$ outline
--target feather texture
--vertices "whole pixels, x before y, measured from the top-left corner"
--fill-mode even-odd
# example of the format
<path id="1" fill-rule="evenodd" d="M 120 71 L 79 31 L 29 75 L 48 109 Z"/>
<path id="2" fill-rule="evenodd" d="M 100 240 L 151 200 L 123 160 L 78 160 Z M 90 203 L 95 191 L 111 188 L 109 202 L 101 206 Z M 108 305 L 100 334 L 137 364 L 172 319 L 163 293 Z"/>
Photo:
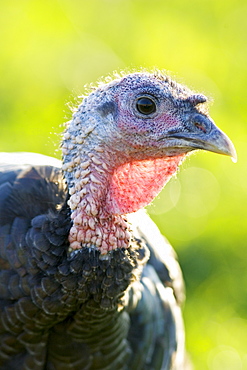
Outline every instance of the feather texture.
<path id="1" fill-rule="evenodd" d="M 181 322 L 181 314 L 173 294 L 173 289 L 176 285 L 176 296 L 183 296 L 181 273 L 170 245 L 164 241 L 157 230 L 151 233 L 155 243 L 152 243 L 138 225 L 138 219 L 150 227 L 155 227 L 145 214 L 131 215 L 130 221 L 135 229 L 133 247 L 129 250 L 113 251 L 115 258 L 101 259 L 98 251 L 82 250 L 73 252 L 67 259 L 68 244 L 67 236 L 70 225 L 67 207 L 63 207 L 66 192 L 60 168 L 46 166 L 24 166 L 20 169 L 18 165 L 9 167 L 5 165 L 0 178 L 1 188 L 1 226 L 0 230 L 1 250 L 0 294 L 2 311 L 0 329 L 0 369 L 151 369 L 169 369 L 173 356 L 180 340 L 176 333 L 181 332 L 181 347 L 183 344 L 183 330 Z M 165 265 L 155 246 L 158 238 L 160 247 L 167 256 Z M 151 249 L 151 261 L 146 264 Z M 174 269 L 177 275 L 174 280 Z M 132 281 L 131 289 L 127 289 Z"/>

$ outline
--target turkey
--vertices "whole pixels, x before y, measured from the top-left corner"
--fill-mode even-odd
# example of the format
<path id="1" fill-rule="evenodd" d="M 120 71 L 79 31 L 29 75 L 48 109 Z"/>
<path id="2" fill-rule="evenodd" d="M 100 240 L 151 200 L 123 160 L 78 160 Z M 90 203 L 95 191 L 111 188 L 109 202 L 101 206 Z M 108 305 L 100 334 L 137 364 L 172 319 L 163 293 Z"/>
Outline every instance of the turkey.
<path id="1" fill-rule="evenodd" d="M 205 96 L 193 92 L 160 72 L 137 72 L 117 77 L 107 83 L 101 83 L 83 98 L 71 121 L 67 123 L 62 142 L 63 163 L 51 158 L 31 153 L 5 153 L 1 154 L 0 181 L 0 300 L 1 307 L 0 334 L 0 370 L 38 370 L 129 369 L 134 370 L 185 369 L 184 336 L 181 307 L 184 297 L 182 276 L 174 251 L 160 234 L 157 228 L 141 209 L 153 200 L 165 184 L 177 170 L 187 153 L 197 149 L 202 149 L 235 157 L 234 147 L 226 135 L 217 128 L 207 112 Z"/>

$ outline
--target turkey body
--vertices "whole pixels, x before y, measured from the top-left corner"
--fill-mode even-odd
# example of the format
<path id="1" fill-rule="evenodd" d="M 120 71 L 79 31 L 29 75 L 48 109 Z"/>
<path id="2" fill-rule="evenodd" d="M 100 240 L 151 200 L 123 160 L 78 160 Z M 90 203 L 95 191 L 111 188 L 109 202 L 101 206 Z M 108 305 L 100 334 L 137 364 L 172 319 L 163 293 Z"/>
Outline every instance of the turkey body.
<path id="1" fill-rule="evenodd" d="M 130 250 L 113 250 L 108 258 L 100 258 L 99 252 L 94 249 L 82 249 L 72 253 L 68 260 L 68 234 L 71 223 L 66 198 L 67 194 L 61 169 L 47 165 L 17 165 L 3 164 L 0 168 L 1 172 L 0 176 L 0 238 L 1 242 L 0 259 L 1 266 L 0 279 L 1 314 L 0 333 L 0 369 L 11 369 L 170 369 L 175 354 L 180 353 L 174 365 L 182 366 L 184 345 L 183 327 L 179 305 L 183 300 L 183 285 L 180 269 L 172 249 L 146 215 L 141 213 L 130 216 L 134 235 Z M 16 153 L 12 162 L 19 160 L 23 155 Z M 25 156 L 25 160 L 33 161 L 33 153 Z M 49 159 L 44 156 L 42 161 L 50 163 Z"/>
<path id="2" fill-rule="evenodd" d="M 184 370 L 184 337 L 180 306 L 184 298 L 182 277 L 174 252 L 147 216 L 138 210 L 149 204 L 175 172 L 187 153 L 197 149 L 202 149 L 231 156 L 235 155 L 234 147 L 226 135 L 217 128 L 205 109 L 206 97 L 178 84 L 165 75 L 156 73 L 132 73 L 101 85 L 85 97 L 66 126 L 61 146 L 63 156 L 62 165 L 52 159 L 32 154 L 3 154 L 0 162 L 0 255 L 0 370 L 80 370 L 89 369 L 114 370 L 118 369 L 139 370 Z"/>

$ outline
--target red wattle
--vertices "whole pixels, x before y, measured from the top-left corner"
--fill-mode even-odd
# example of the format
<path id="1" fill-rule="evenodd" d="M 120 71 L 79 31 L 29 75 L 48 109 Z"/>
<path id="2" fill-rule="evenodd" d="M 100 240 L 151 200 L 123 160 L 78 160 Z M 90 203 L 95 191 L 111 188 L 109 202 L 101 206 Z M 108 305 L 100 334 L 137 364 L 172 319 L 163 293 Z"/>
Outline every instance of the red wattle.
<path id="1" fill-rule="evenodd" d="M 111 179 L 106 201 L 106 210 L 108 213 L 117 215 L 135 212 L 136 211 L 150 203 L 157 195 L 161 190 L 165 184 L 176 171 L 185 154 L 177 156 L 129 162 L 120 166 L 115 170 Z"/>

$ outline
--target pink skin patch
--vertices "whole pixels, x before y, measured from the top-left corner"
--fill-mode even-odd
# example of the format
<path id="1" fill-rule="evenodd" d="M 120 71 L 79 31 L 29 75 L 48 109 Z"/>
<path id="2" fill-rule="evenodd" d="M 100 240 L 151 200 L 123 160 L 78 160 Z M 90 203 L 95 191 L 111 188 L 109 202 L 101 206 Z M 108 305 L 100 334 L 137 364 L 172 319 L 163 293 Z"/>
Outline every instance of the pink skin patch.
<path id="1" fill-rule="evenodd" d="M 157 195 L 161 190 L 165 184 L 176 171 L 180 163 L 185 155 L 184 154 L 173 157 L 169 157 L 137 161 L 133 161 L 120 166 L 115 170 L 110 180 L 109 189 L 106 200 L 106 211 L 110 214 L 118 214 L 118 215 L 135 212 L 136 211 L 150 203 Z"/>

